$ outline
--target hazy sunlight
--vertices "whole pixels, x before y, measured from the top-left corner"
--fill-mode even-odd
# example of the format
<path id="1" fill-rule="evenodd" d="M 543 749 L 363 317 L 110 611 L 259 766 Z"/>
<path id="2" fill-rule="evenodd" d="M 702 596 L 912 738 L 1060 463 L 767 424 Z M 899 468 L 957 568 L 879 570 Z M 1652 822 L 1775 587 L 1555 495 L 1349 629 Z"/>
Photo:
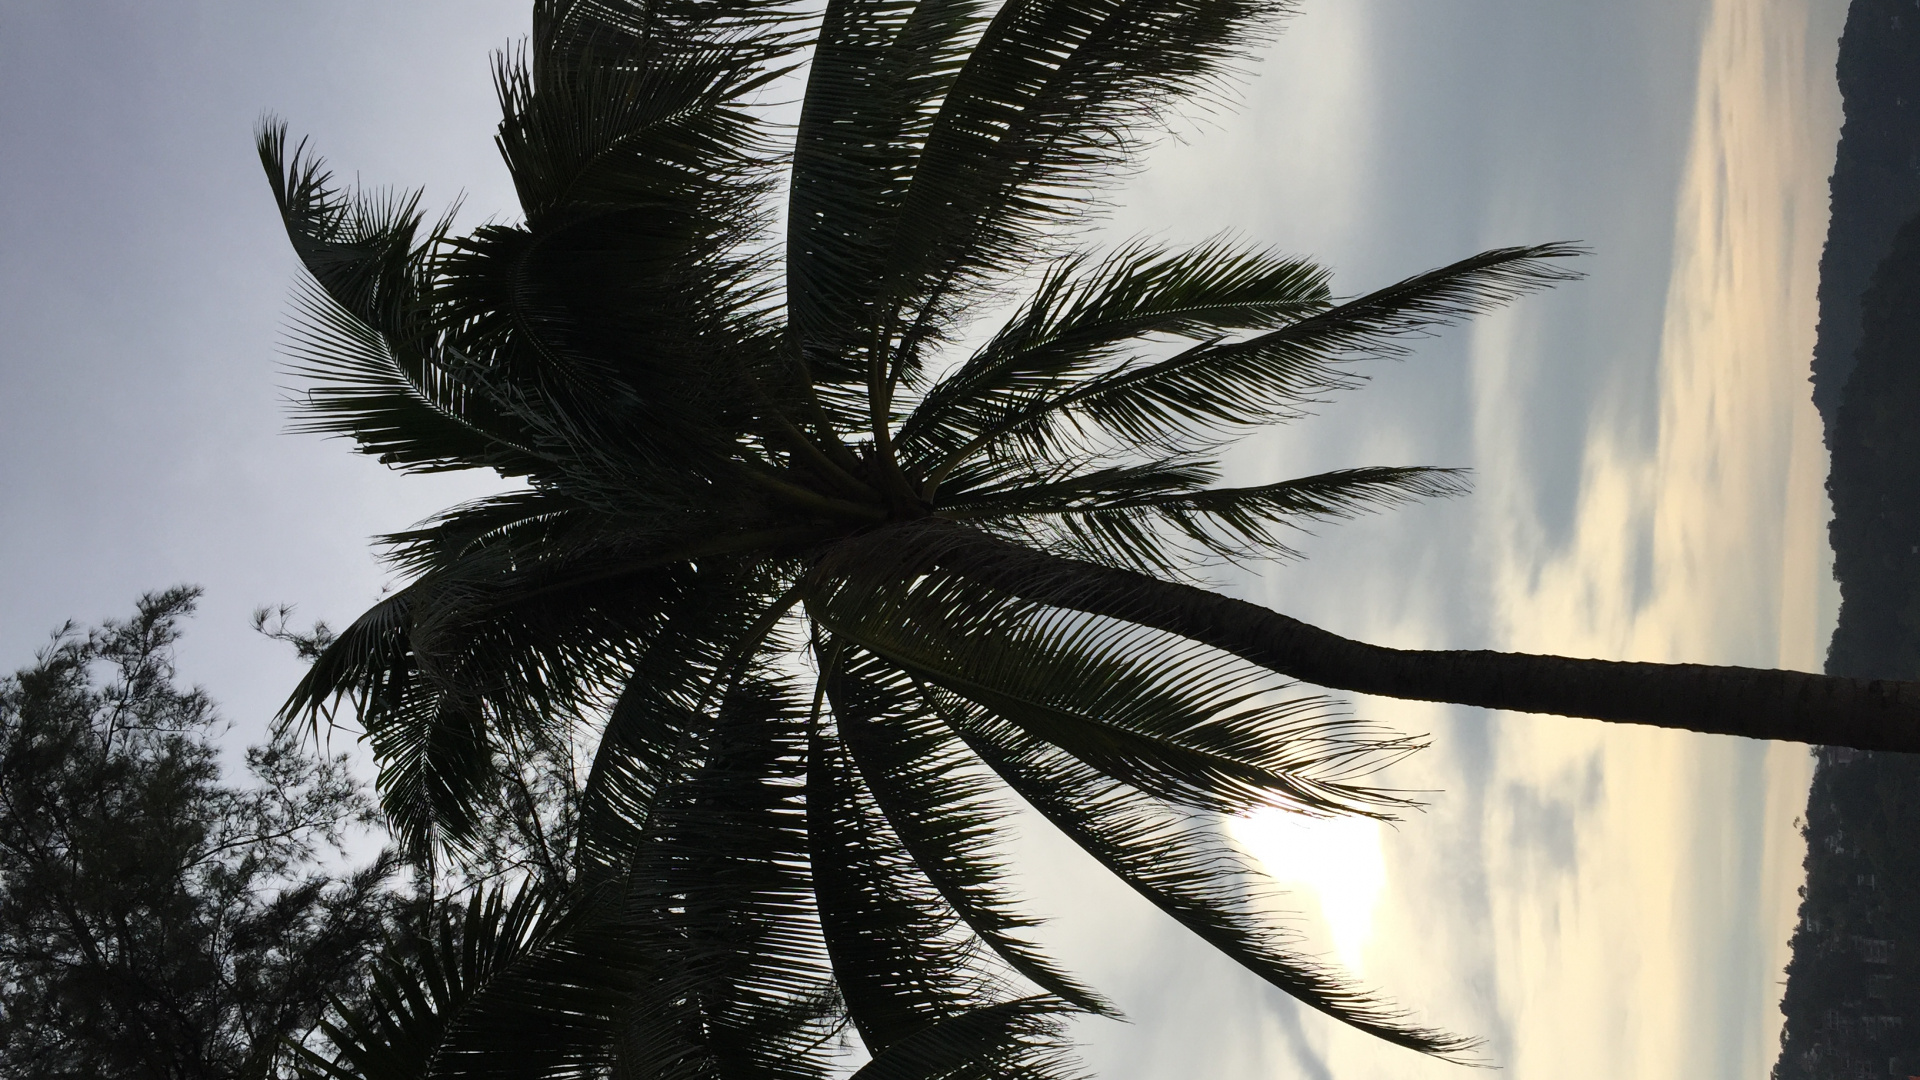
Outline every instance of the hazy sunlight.
<path id="1" fill-rule="evenodd" d="M 1258 859 L 1275 881 L 1290 893 L 1286 907 L 1307 916 L 1317 916 L 1340 963 L 1351 972 L 1362 972 L 1366 947 L 1372 935 L 1375 910 L 1385 884 L 1385 867 L 1378 822 L 1363 818 L 1310 818 L 1279 810 L 1263 810 L 1249 817 L 1229 819 L 1228 829 L 1235 842 Z"/>

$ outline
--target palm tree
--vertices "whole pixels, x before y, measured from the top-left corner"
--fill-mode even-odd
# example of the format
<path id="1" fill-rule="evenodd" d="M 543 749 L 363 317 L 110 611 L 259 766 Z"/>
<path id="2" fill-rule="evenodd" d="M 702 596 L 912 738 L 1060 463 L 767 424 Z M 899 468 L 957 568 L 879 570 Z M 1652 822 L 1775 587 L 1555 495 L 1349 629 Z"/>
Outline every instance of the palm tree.
<path id="1" fill-rule="evenodd" d="M 312 279 L 295 335 L 306 430 L 342 435 L 402 471 L 492 468 L 516 486 L 386 539 L 408 582 L 341 633 L 290 698 L 287 716 L 315 716 L 349 698 L 372 743 L 385 809 L 416 855 L 458 859 L 486 813 L 498 764 L 590 729 L 599 741 L 579 798 L 576 885 L 618 892 L 648 927 L 733 963 L 756 1008 L 812 1001 L 829 977 L 864 1042 L 878 1055 L 939 1024 L 1032 997 L 1096 1011 L 1108 1006 L 1042 956 L 1001 880 L 999 792 L 1010 789 L 1151 902 L 1275 986 L 1361 1030 L 1430 1053 L 1459 1056 L 1469 1041 L 1419 1026 L 1309 960 L 1261 917 L 1246 867 L 1218 830 L 1219 816 L 1262 807 L 1389 816 L 1404 800 L 1363 783 L 1366 771 L 1418 745 L 1352 720 L 1291 680 L 1369 693 L 1875 748 L 1920 749 L 1920 688 L 1785 672 L 1376 648 L 1207 591 L 1188 575 L 1197 561 L 1285 558 L 1291 525 L 1463 490 L 1453 470 L 1362 467 L 1252 487 L 1216 487 L 1218 453 L 1238 435 L 1357 384 L 1353 361 L 1403 352 L 1409 339 L 1568 276 L 1565 245 L 1498 249 L 1341 301 L 1320 266 L 1224 238 L 1180 249 L 1140 241 L 1101 256 L 1072 246 L 1069 225 L 1181 102 L 1218 84 L 1291 6 L 1283 0 L 835 0 L 813 14 L 770 0 L 536 0 L 531 45 L 499 61 L 500 143 L 525 217 L 455 236 L 448 217 L 428 225 L 415 194 L 347 191 L 278 125 L 263 129 L 260 150 L 291 238 Z M 1025 297 L 990 331 L 970 318 L 1023 281 Z M 806 66 L 798 120 L 782 127 L 778 94 Z M 727 1029 L 725 994 L 704 1022 Z"/>

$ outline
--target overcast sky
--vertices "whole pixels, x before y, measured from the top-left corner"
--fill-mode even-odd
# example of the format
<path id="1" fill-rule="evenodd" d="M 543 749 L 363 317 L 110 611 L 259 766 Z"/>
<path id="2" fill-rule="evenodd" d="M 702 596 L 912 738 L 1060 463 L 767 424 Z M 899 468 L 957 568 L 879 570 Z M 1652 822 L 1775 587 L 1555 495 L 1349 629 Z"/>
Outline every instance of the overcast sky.
<path id="1" fill-rule="evenodd" d="M 1819 438 L 1804 384 L 1838 106 L 1832 73 L 1840 0 L 1311 0 L 1266 57 L 1237 110 L 1196 123 L 1118 194 L 1106 235 L 1195 240 L 1226 231 L 1323 258 L 1347 294 L 1495 245 L 1569 238 L 1590 244 L 1589 278 L 1437 339 L 1310 421 L 1251 440 L 1233 466 L 1245 482 L 1352 464 L 1460 464 L 1476 471 L 1474 496 L 1327 530 L 1305 542 L 1309 560 L 1224 586 L 1343 632 L 1395 645 L 1520 648 L 1601 656 L 1818 667 L 1832 619 Z M 303 616 L 349 621 L 386 581 L 365 540 L 487 486 L 484 480 L 399 478 L 336 443 L 285 435 L 276 347 L 295 270 L 252 153 L 250 130 L 264 109 L 280 113 L 349 176 L 426 188 L 430 205 L 464 194 L 470 220 L 514 213 L 494 150 L 487 53 L 525 33 L 522 3 L 0 1 L 0 647 L 0 664 L 18 667 L 60 622 L 120 614 L 140 591 L 190 581 L 208 588 L 183 663 L 251 737 L 298 673 L 292 660 L 245 626 L 256 604 L 296 602 Z M 1433 792 L 1430 810 L 1391 830 L 1249 822 L 1237 834 L 1291 884 L 1299 922 L 1333 956 L 1430 1022 L 1486 1037 L 1488 1058 L 1514 1077 L 1760 1077 L 1772 1063 L 1808 762 L 1802 749 L 1365 700 L 1364 714 L 1435 737 L 1393 780 Z M 1273 994 L 1101 881 L 1065 844 L 1036 834 L 1031 885 L 1055 919 L 1049 940 L 1133 1017 L 1083 1025 L 1088 1062 L 1105 1077 L 1458 1077 L 1461 1071 L 1358 1038 Z"/>

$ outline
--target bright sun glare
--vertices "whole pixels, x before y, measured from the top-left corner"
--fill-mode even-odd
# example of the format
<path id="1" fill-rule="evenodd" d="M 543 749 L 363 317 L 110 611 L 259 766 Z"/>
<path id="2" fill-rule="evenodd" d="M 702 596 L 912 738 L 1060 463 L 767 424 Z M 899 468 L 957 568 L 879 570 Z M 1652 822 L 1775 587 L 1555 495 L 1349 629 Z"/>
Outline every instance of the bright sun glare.
<path id="1" fill-rule="evenodd" d="M 1353 973 L 1362 972 L 1365 949 L 1372 933 L 1374 915 L 1386 878 L 1379 822 L 1364 818 L 1308 818 L 1272 808 L 1229 820 L 1228 830 L 1234 841 L 1259 860 L 1266 872 L 1289 894 L 1284 905 L 1310 918 L 1317 916 L 1340 963 Z"/>

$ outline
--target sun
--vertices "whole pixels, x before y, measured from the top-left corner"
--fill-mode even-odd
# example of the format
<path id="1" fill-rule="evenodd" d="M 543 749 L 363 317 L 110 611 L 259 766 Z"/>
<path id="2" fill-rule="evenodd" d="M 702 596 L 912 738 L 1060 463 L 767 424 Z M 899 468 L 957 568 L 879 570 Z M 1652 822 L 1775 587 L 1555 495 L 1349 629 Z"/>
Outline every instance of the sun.
<path id="1" fill-rule="evenodd" d="M 1288 906 L 1311 918 L 1316 916 L 1341 964 L 1356 975 L 1364 970 L 1365 951 L 1373 932 L 1374 916 L 1385 885 L 1386 871 L 1379 821 L 1355 817 L 1311 818 L 1274 808 L 1228 820 L 1228 833 L 1241 848 L 1257 858 L 1268 875 L 1291 894 Z"/>

